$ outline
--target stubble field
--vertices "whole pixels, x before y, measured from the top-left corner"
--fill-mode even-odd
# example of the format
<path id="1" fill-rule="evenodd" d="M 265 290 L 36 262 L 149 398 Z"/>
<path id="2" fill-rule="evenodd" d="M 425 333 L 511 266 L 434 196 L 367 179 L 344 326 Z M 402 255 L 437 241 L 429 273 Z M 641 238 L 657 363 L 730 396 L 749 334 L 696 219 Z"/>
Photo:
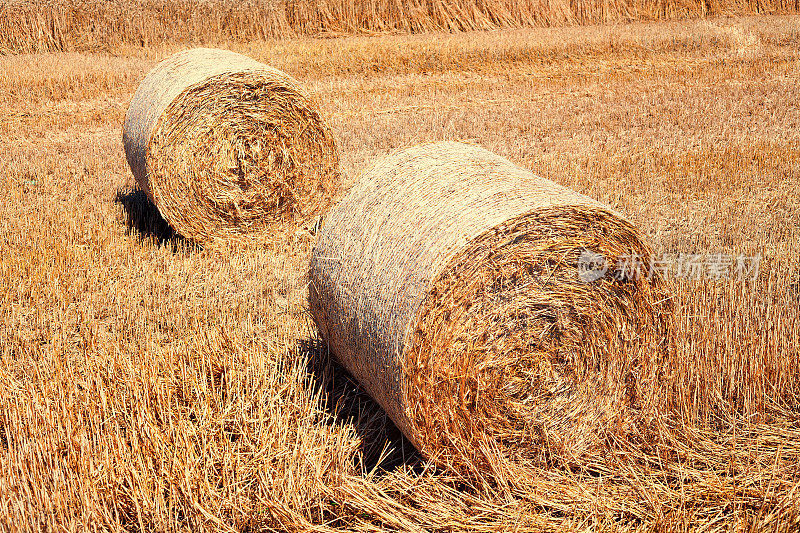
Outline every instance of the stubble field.
<path id="1" fill-rule="evenodd" d="M 121 147 L 121 126 L 128 101 L 147 71 L 179 46 L 143 47 L 120 45 L 100 53 L 71 52 L 0 56 L 0 390 L 0 522 L 4 529 L 264 530 L 537 531 L 546 529 L 655 530 L 790 530 L 800 527 L 800 137 L 800 17 L 790 16 L 467 33 L 216 43 L 284 70 L 300 80 L 315 94 L 338 139 L 348 185 L 376 158 L 413 143 L 443 139 L 473 141 L 559 183 L 606 203 L 634 222 L 661 253 L 762 257 L 757 279 L 674 277 L 678 362 L 669 372 L 672 411 L 653 421 L 647 441 L 618 442 L 615 452 L 583 466 L 557 461 L 520 486 L 477 484 L 427 464 L 322 347 L 306 309 L 305 270 L 314 241 L 313 224 L 284 227 L 264 243 L 200 248 L 173 234 L 134 184 Z"/>

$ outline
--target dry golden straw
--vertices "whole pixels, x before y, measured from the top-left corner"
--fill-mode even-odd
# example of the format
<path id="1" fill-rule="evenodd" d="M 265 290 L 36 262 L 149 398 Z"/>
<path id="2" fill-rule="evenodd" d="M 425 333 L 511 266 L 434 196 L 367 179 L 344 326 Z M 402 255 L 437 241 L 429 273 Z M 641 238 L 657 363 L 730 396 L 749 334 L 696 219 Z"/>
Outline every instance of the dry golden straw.
<path id="1" fill-rule="evenodd" d="M 228 237 L 261 231 L 278 221 L 313 214 L 326 207 L 339 179 L 337 150 L 331 133 L 314 104 L 297 81 L 286 74 L 247 57 L 229 51 L 199 48 L 176 54 L 162 62 L 148 74 L 133 96 L 125 121 L 123 140 L 128 161 L 138 184 L 152 200 L 166 220 L 183 236 L 200 242 L 222 237 Z"/>
<path id="2" fill-rule="evenodd" d="M 0 52 L 31 52 L 105 49 L 118 45 L 153 46 L 163 43 L 249 42 L 271 38 L 284 39 L 300 35 L 407 32 L 449 32 L 509 28 L 587 24 L 622 23 L 637 20 L 670 20 L 713 16 L 778 13 L 796 13 L 799 7 L 796 0 L 584 0 L 578 2 L 567 0 L 396 0 L 265 0 L 243 2 L 226 0 L 56 0 L 46 3 L 30 0 L 4 0 L 0 5 Z"/>
<path id="3" fill-rule="evenodd" d="M 631 224 L 594 200 L 531 173 L 479 147 L 446 142 L 413 147 L 391 155 L 368 170 L 359 183 L 326 217 L 312 256 L 310 302 L 315 321 L 333 353 L 365 387 L 424 455 L 463 471 L 500 476 L 510 473 L 504 466 L 549 464 L 596 456 L 611 434 L 633 431 L 635 416 L 649 406 L 662 377 L 659 371 L 669 351 L 671 303 L 660 275 L 649 276 L 651 251 Z M 641 275 L 616 265 L 636 256 Z M 602 263 L 594 253 L 605 258 L 609 270 L 583 268 Z"/>

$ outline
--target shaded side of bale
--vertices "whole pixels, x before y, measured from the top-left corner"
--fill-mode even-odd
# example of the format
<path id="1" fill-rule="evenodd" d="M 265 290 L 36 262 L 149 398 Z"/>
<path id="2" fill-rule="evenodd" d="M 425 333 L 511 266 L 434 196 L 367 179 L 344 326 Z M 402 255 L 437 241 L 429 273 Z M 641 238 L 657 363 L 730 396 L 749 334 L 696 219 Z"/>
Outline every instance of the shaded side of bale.
<path id="1" fill-rule="evenodd" d="M 315 105 L 296 80 L 284 73 L 240 54 L 222 50 L 198 48 L 176 54 L 157 65 L 146 77 L 132 98 L 123 129 L 123 141 L 127 158 L 137 183 L 152 200 L 166 220 L 183 236 L 201 241 L 258 231 L 279 220 L 314 214 L 327 206 L 339 183 L 338 154 L 332 134 Z"/>
<path id="2" fill-rule="evenodd" d="M 640 257 L 642 270 L 648 270 L 650 250 L 631 224 L 598 202 L 531 173 L 482 148 L 447 142 L 413 147 L 390 156 L 368 170 L 353 190 L 326 216 L 311 262 L 310 306 L 316 323 L 335 356 L 346 366 L 425 455 L 477 472 L 490 470 L 499 456 L 527 465 L 550 460 L 553 454 L 586 455 L 601 445 L 600 429 L 615 426 L 624 430 L 627 411 L 639 409 L 648 390 L 657 385 L 659 363 L 667 347 L 669 299 L 660 276 L 615 275 L 613 269 L 600 279 L 585 284 L 578 272 L 581 253 L 601 254 L 612 264 L 625 255 Z"/>

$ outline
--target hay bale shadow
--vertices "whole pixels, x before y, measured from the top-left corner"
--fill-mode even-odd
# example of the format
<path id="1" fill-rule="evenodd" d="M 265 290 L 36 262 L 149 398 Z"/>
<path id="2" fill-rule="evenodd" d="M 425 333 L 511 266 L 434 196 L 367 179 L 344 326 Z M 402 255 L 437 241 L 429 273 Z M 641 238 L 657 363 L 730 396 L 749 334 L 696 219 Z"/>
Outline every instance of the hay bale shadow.
<path id="1" fill-rule="evenodd" d="M 137 234 L 143 240 L 151 240 L 159 246 L 168 246 L 175 252 L 188 249 L 193 250 L 200 250 L 201 246 L 180 236 L 163 218 L 157 208 L 141 189 L 121 189 L 116 192 L 115 202 L 122 206 L 127 218 L 126 223 L 129 234 Z"/>
<path id="2" fill-rule="evenodd" d="M 420 474 L 424 469 L 424 459 L 410 442 L 394 424 L 384 410 L 363 388 L 347 370 L 332 357 L 325 343 L 319 339 L 307 339 L 301 343 L 300 349 L 307 358 L 309 373 L 312 377 L 314 384 L 323 390 L 323 407 L 337 423 L 351 424 L 361 439 L 359 452 L 354 459 L 356 468 L 364 472 L 390 472 L 401 467 Z"/>

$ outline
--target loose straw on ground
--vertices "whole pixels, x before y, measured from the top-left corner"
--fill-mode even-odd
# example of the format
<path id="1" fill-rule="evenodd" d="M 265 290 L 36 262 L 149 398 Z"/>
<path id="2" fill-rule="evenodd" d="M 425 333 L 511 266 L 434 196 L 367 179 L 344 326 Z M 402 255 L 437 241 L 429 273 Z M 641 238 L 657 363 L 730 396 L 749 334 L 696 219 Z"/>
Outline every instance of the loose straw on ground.
<path id="1" fill-rule="evenodd" d="M 134 94 L 125 119 L 123 139 L 127 159 L 137 182 L 158 208 L 163 217 L 183 236 L 200 242 L 263 231 L 276 222 L 314 215 L 328 206 L 339 182 L 338 155 L 332 135 L 315 105 L 296 80 L 284 73 L 247 57 L 229 51 L 199 48 L 173 55 L 156 66 L 147 76 Z"/>
<path id="2" fill-rule="evenodd" d="M 540 465 L 556 461 L 580 461 L 582 457 L 596 456 L 610 433 L 631 431 L 632 414 L 644 409 L 662 377 L 659 370 L 669 348 L 671 303 L 661 276 L 649 272 L 651 251 L 631 224 L 598 202 L 531 173 L 484 149 L 450 141 L 413 147 L 391 155 L 368 170 L 352 191 L 326 215 L 311 261 L 310 305 L 313 317 L 333 353 L 385 409 L 395 423 L 425 456 L 471 474 L 504 476 L 504 465 Z M 635 258 L 637 269 L 618 268 L 626 258 Z"/>

